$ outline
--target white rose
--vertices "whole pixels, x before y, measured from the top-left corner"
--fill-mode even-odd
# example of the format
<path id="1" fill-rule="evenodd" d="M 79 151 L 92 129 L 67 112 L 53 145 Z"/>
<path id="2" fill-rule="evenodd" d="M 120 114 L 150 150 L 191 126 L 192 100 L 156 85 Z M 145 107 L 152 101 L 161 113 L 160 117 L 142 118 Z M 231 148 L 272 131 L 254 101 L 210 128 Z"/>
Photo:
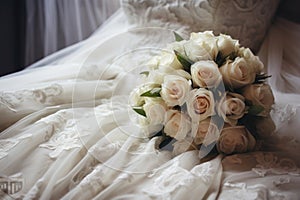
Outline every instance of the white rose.
<path id="1" fill-rule="evenodd" d="M 182 40 L 182 41 L 175 42 L 168 45 L 167 49 L 171 51 L 177 50 L 176 51 L 183 55 L 185 55 L 185 53 L 184 46 L 187 41 L 186 40 Z"/>
<path id="2" fill-rule="evenodd" d="M 267 116 L 270 112 L 271 108 L 274 103 L 274 97 L 271 89 L 269 85 L 267 84 L 261 83 L 263 84 L 255 84 L 249 85 L 245 87 L 242 89 L 242 93 L 246 100 L 250 101 L 252 105 L 262 106 L 264 109 L 263 111 L 258 114 L 258 116 Z"/>
<path id="3" fill-rule="evenodd" d="M 191 122 L 189 117 L 185 114 L 177 110 L 168 110 L 166 114 L 164 131 L 166 134 L 167 135 L 176 139 L 177 140 L 183 140 L 191 130 Z"/>
<path id="4" fill-rule="evenodd" d="M 201 144 L 203 144 L 207 146 L 212 143 L 218 140 L 220 134 L 219 130 L 217 126 L 212 120 L 210 117 L 198 123 L 193 123 L 192 128 L 192 136 L 194 139 L 194 143 L 198 145 Z"/>
<path id="5" fill-rule="evenodd" d="M 144 105 L 145 101 L 145 97 L 141 97 L 140 95 L 152 89 L 156 86 L 154 83 L 146 83 L 148 84 L 144 84 L 136 88 L 131 92 L 129 97 L 130 105 L 134 107 L 136 106 L 138 107 Z"/>
<path id="6" fill-rule="evenodd" d="M 204 60 L 213 60 L 213 58 L 209 51 L 205 48 L 203 47 L 203 43 L 196 43 L 195 41 L 191 40 L 187 41 L 184 46 L 186 56 L 191 60 L 195 62 L 197 61 Z"/>
<path id="7" fill-rule="evenodd" d="M 153 56 L 146 64 L 147 67 L 152 70 L 157 69 L 159 65 L 160 59 L 160 57 L 158 56 Z"/>
<path id="8" fill-rule="evenodd" d="M 153 82 L 153 83 L 161 85 L 163 82 L 164 78 L 166 75 L 167 74 L 159 69 L 161 68 L 156 69 L 158 70 L 152 70 L 150 71 L 146 80 L 149 82 Z"/>
<path id="9" fill-rule="evenodd" d="M 216 41 L 215 34 L 214 36 L 213 31 L 205 31 L 203 32 L 196 32 L 198 33 L 193 32 L 190 34 L 190 38 L 191 40 L 200 41 L 207 40 L 207 41 L 211 40 Z"/>
<path id="10" fill-rule="evenodd" d="M 216 57 L 218 53 L 217 38 L 213 33 L 212 31 L 204 31 L 206 32 L 191 33 L 190 38 L 190 40 L 194 41 L 208 52 L 209 52 L 211 60 L 214 60 Z"/>
<path id="11" fill-rule="evenodd" d="M 219 115 L 223 118 L 226 123 L 228 123 L 233 126 L 234 125 L 236 125 L 238 120 L 239 119 L 244 116 L 245 112 L 245 108 L 244 97 L 241 95 L 236 93 L 232 93 L 228 92 L 227 94 L 223 96 L 223 97 L 220 101 L 217 107 L 217 111 Z"/>
<path id="12" fill-rule="evenodd" d="M 190 84 L 187 79 L 184 78 L 179 76 L 173 75 L 167 75 L 164 77 L 164 81 L 162 85 L 161 96 L 164 100 L 168 106 L 175 106 L 177 105 L 182 106 L 185 102 L 188 94 L 191 88 Z"/>
<path id="13" fill-rule="evenodd" d="M 147 79 L 148 82 L 152 82 L 156 84 L 160 84 L 161 85 L 164 81 L 165 76 L 168 75 L 174 75 L 182 77 L 188 80 L 192 79 L 191 78 L 191 75 L 187 72 L 181 69 L 175 69 L 168 66 L 159 66 L 159 68 L 155 70 L 152 70 L 150 71 L 148 76 Z"/>
<path id="14" fill-rule="evenodd" d="M 183 68 L 181 64 L 178 60 L 176 56 L 173 52 L 163 52 L 161 57 L 160 60 L 159 65 L 163 67 L 170 67 L 176 69 L 181 69 Z"/>
<path id="15" fill-rule="evenodd" d="M 213 94 L 212 92 L 208 90 L 203 88 L 198 88 L 200 89 L 195 89 L 191 91 L 190 91 L 187 103 L 187 110 L 189 115 L 195 123 L 203 120 L 215 114 L 214 108 L 215 104 Z"/>
<path id="16" fill-rule="evenodd" d="M 130 94 L 129 99 L 130 105 L 133 106 L 142 106 L 144 103 L 144 98 L 142 97 L 140 97 L 139 88 L 135 88 Z"/>
<path id="17" fill-rule="evenodd" d="M 238 40 L 236 40 L 232 39 L 229 35 L 220 34 L 217 38 L 217 44 L 218 48 L 221 53 L 223 57 L 225 57 L 229 55 L 234 52 L 235 52 L 239 49 L 239 45 Z"/>
<path id="18" fill-rule="evenodd" d="M 247 129 L 243 126 L 235 126 L 231 127 L 224 127 L 222 131 L 219 139 L 217 143 L 217 147 L 218 151 L 226 154 L 239 153 L 243 153 L 245 152 L 254 150 L 256 143 L 255 139 Z"/>
<path id="19" fill-rule="evenodd" d="M 167 107 L 162 99 L 158 98 L 146 98 L 145 101 L 143 108 L 145 112 L 150 125 L 163 124 L 164 122 L 165 116 L 167 109 Z"/>
<path id="20" fill-rule="evenodd" d="M 248 64 L 249 62 L 249 67 L 253 68 L 257 75 L 258 74 L 262 74 L 260 73 L 264 72 L 264 66 L 262 62 L 261 61 L 258 56 L 255 56 L 249 48 L 240 48 L 239 52 L 240 56 L 244 58 L 247 62 Z"/>
<path id="21" fill-rule="evenodd" d="M 234 89 L 240 88 L 247 85 L 252 83 L 255 81 L 256 73 L 251 67 L 250 68 L 244 58 L 239 57 L 235 57 L 237 58 L 232 62 L 228 61 L 222 66 L 219 69 L 222 75 L 225 86 L 228 86 Z"/>
<path id="22" fill-rule="evenodd" d="M 214 61 L 198 61 L 191 66 L 191 72 L 192 78 L 194 85 L 201 87 L 209 87 L 207 88 L 217 87 L 222 79 L 222 77 L 219 71 L 218 66 Z"/>
<path id="23" fill-rule="evenodd" d="M 260 138 L 266 138 L 273 134 L 276 128 L 276 126 L 274 122 L 270 116 L 266 116 L 268 117 L 262 117 L 258 118 L 255 122 L 255 128 L 256 132 Z"/>
<path id="24" fill-rule="evenodd" d="M 188 80 L 191 80 L 192 78 L 190 74 L 184 70 L 180 69 L 176 70 L 173 70 L 170 74 L 170 75 L 174 75 L 182 77 Z M 189 84 L 191 85 L 190 82 Z"/>
<path id="25" fill-rule="evenodd" d="M 195 150 L 197 149 L 197 146 L 193 143 L 192 138 L 185 138 L 185 139 L 178 141 L 176 141 L 173 145 L 173 153 L 172 151 L 173 156 L 176 156 L 180 154 L 188 151 Z"/>

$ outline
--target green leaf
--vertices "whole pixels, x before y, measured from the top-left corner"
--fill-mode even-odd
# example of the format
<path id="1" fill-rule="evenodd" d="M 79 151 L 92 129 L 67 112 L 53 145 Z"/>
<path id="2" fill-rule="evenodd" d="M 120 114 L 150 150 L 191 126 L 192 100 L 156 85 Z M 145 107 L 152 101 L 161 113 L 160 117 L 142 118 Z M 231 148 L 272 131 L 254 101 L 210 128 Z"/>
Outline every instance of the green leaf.
<path id="1" fill-rule="evenodd" d="M 133 110 L 139 114 L 145 117 L 147 117 L 146 114 L 145 110 L 141 107 L 133 107 Z"/>
<path id="2" fill-rule="evenodd" d="M 150 90 L 141 94 L 140 96 L 143 97 L 161 97 L 160 93 L 161 89 L 162 88 L 154 88 Z"/>
<path id="3" fill-rule="evenodd" d="M 140 75 L 144 75 L 148 76 L 150 72 L 148 71 L 142 71 L 144 72 L 140 72 Z"/>
<path id="4" fill-rule="evenodd" d="M 182 65 L 185 71 L 188 71 L 186 72 L 190 73 L 190 69 L 192 64 L 194 64 L 194 62 L 192 61 L 184 55 L 183 55 L 177 51 L 175 49 L 174 52 L 178 60 Z"/>
<path id="5" fill-rule="evenodd" d="M 176 41 L 178 42 L 184 40 L 182 36 L 181 36 L 177 33 L 174 31 L 173 31 L 175 38 Z"/>
<path id="6" fill-rule="evenodd" d="M 265 108 L 259 105 L 253 105 L 251 106 L 250 106 L 248 110 L 248 114 L 253 115 L 257 115 L 263 111 L 264 109 Z"/>

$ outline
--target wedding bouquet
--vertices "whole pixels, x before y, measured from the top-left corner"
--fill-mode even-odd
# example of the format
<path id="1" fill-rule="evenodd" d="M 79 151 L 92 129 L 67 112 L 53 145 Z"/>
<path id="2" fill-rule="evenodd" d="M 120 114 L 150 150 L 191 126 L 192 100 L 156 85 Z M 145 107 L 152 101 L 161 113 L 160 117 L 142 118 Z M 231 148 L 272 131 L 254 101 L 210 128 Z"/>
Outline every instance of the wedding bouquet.
<path id="1" fill-rule="evenodd" d="M 162 51 L 161 55 L 153 57 L 148 64 L 149 70 L 140 73 L 144 76 L 145 82 L 134 90 L 131 95 L 133 109 L 141 116 L 142 125 L 159 127 L 157 132 L 148 137 L 162 136 L 162 141 L 159 145 L 160 149 L 174 139 L 173 150 L 175 155 L 179 154 L 188 150 L 198 149 L 202 146 L 212 146 L 220 153 L 228 154 L 252 151 L 256 148 L 257 141 L 266 137 L 274 130 L 274 124 L 269 115 L 274 99 L 270 86 L 265 81 L 268 76 L 264 72 L 264 66 L 257 56 L 253 54 L 249 48 L 240 47 L 238 40 L 234 40 L 230 36 L 222 34 L 216 36 L 210 31 L 195 33 L 191 33 L 189 40 L 185 40 L 175 32 L 176 42 L 168 45 L 166 50 Z"/>

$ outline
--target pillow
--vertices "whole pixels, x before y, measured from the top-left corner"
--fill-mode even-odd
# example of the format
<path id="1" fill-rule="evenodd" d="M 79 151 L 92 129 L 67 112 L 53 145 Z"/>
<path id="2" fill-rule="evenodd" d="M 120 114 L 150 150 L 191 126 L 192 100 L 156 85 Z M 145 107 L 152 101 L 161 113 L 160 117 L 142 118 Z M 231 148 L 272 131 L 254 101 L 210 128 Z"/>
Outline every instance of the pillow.
<path id="1" fill-rule="evenodd" d="M 188 33 L 209 30 L 213 30 L 215 34 L 223 33 L 231 35 L 234 38 L 240 40 L 241 45 L 249 47 L 255 52 L 257 52 L 268 29 L 279 3 L 279 0 L 246 0 L 248 1 L 240 0 L 122 0 L 122 7 L 130 23 L 132 23 L 138 26 L 157 26 L 174 29 L 178 31 L 184 31 Z"/>

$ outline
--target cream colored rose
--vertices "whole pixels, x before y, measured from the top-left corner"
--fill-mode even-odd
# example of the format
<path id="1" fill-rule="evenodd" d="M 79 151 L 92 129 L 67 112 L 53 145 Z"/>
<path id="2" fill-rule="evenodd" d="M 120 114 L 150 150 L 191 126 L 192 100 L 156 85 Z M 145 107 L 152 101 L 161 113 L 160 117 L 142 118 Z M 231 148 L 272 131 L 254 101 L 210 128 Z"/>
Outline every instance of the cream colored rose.
<path id="1" fill-rule="evenodd" d="M 208 90 L 203 88 L 198 88 L 200 89 L 194 89 L 190 91 L 187 103 L 187 110 L 190 117 L 191 117 L 193 121 L 198 122 L 203 120 L 215 114 L 214 108 L 215 104 L 214 98 L 212 92 Z"/>
<path id="2" fill-rule="evenodd" d="M 236 40 L 232 39 L 229 35 L 220 34 L 217 38 L 217 44 L 218 48 L 221 53 L 223 57 L 225 57 L 229 55 L 234 52 L 237 52 L 239 48 L 239 44 L 238 40 Z"/>
<path id="3" fill-rule="evenodd" d="M 178 60 L 176 56 L 173 52 L 168 52 L 164 51 L 161 56 L 159 64 L 162 67 L 170 67 L 174 69 L 181 69 L 183 68 L 181 64 Z"/>
<path id="4" fill-rule="evenodd" d="M 182 153 L 193 150 L 196 150 L 197 148 L 196 144 L 193 143 L 192 138 L 185 138 L 185 139 L 178 141 L 176 141 L 173 145 L 173 153 L 172 151 L 173 156 L 176 156 Z"/>
<path id="5" fill-rule="evenodd" d="M 205 48 L 204 48 L 202 44 L 203 43 L 199 44 L 192 40 L 186 42 L 184 46 L 185 52 L 187 57 L 191 60 L 195 62 L 197 61 L 204 60 L 213 60 L 213 58 L 209 51 Z"/>
<path id="6" fill-rule="evenodd" d="M 256 144 L 256 140 L 255 139 L 247 129 L 243 126 L 235 126 L 231 127 L 224 127 L 222 131 L 219 139 L 217 143 L 217 147 L 218 151 L 227 154 L 238 153 L 242 153 L 254 150 Z"/>
<path id="7" fill-rule="evenodd" d="M 180 69 L 176 70 L 174 70 L 168 74 L 173 75 L 174 75 L 182 77 L 188 80 L 191 80 L 192 78 L 190 74 L 184 70 Z M 189 83 L 190 85 L 192 84 L 190 83 Z"/>
<path id="8" fill-rule="evenodd" d="M 164 77 L 164 81 L 162 85 L 161 96 L 168 106 L 175 106 L 177 105 L 182 106 L 186 101 L 187 96 L 191 88 L 190 84 L 187 79 L 184 78 L 179 76 L 173 75 L 167 75 Z"/>
<path id="9" fill-rule="evenodd" d="M 218 104 L 217 109 L 218 114 L 223 118 L 226 123 L 228 123 L 233 126 L 234 125 L 236 125 L 238 120 L 239 119 L 244 116 L 245 112 L 245 104 L 244 102 L 245 98 L 241 95 L 236 93 L 232 93 L 228 92 L 223 97 Z"/>
<path id="10" fill-rule="evenodd" d="M 140 95 L 156 87 L 157 87 L 157 85 L 152 83 L 146 83 L 136 88 L 131 92 L 129 97 L 130 105 L 134 107 L 137 106 L 143 106 L 145 102 L 145 97 L 141 97 Z"/>
<path id="11" fill-rule="evenodd" d="M 256 120 L 255 123 L 256 132 L 260 138 L 266 138 L 273 134 L 276 128 L 276 126 L 274 122 L 270 116 L 270 115 L 266 117 L 261 117 Z"/>
<path id="12" fill-rule="evenodd" d="M 210 117 L 198 123 L 193 123 L 192 126 L 192 136 L 194 139 L 194 143 L 198 145 L 201 144 L 208 145 L 218 140 L 220 134 L 219 130 L 217 126 L 212 120 Z"/>
<path id="13" fill-rule="evenodd" d="M 168 110 L 166 114 L 164 131 L 166 134 L 167 135 L 176 139 L 177 140 L 183 140 L 191 130 L 191 122 L 189 116 L 177 110 Z"/>
<path id="14" fill-rule="evenodd" d="M 158 68 L 160 60 L 160 56 L 153 56 L 146 64 L 146 65 L 149 69 L 154 70 Z"/>
<path id="15" fill-rule="evenodd" d="M 168 75 L 174 75 L 182 77 L 188 80 L 191 80 L 191 75 L 187 72 L 181 69 L 175 69 L 168 66 L 160 66 L 158 69 L 150 71 L 148 76 L 146 80 L 149 82 L 152 82 L 156 84 L 160 84 L 161 85 L 164 81 L 165 76 Z"/>
<path id="16" fill-rule="evenodd" d="M 183 55 L 185 55 L 184 45 L 185 45 L 187 41 L 186 40 L 182 40 L 182 41 L 175 42 L 168 45 L 167 49 L 171 51 L 177 50 L 176 51 Z"/>
<path id="17" fill-rule="evenodd" d="M 269 85 L 267 84 L 254 84 L 246 86 L 242 89 L 242 93 L 246 100 L 248 100 L 253 105 L 260 106 L 264 108 L 264 110 L 257 115 L 259 116 L 268 116 L 268 115 L 270 112 L 271 108 L 274 103 L 274 97 L 271 89 Z"/>
<path id="18" fill-rule="evenodd" d="M 157 70 L 153 70 L 149 71 L 149 73 L 146 79 L 147 82 L 150 82 L 161 85 L 163 83 L 164 79 L 164 78 L 166 75 L 166 73 L 158 69 Z"/>
<path id="19" fill-rule="evenodd" d="M 165 115 L 167 110 L 167 107 L 163 100 L 159 98 L 145 98 L 145 103 L 143 107 L 150 125 L 161 124 L 163 124 L 165 119 Z"/>
<path id="20" fill-rule="evenodd" d="M 184 46 L 184 53 L 185 51 L 187 57 L 194 61 L 194 62 L 202 60 L 213 60 L 216 58 L 218 51 L 216 40 L 216 38 L 212 33 L 211 31 L 205 31 L 207 32 L 199 33 L 191 33 L 190 40 L 185 43 Z"/>
<path id="21" fill-rule="evenodd" d="M 144 102 L 144 97 L 141 97 L 140 95 L 139 88 L 136 88 L 130 93 L 129 100 L 130 105 L 134 107 L 135 106 L 141 106 L 143 105 L 145 101 Z"/>
<path id="22" fill-rule="evenodd" d="M 206 31 L 202 32 L 196 32 L 198 33 L 192 32 L 190 35 L 190 40 L 194 40 L 198 42 L 205 40 L 207 41 L 211 41 L 215 42 L 216 41 L 215 34 L 214 36 L 213 31 Z"/>
<path id="23" fill-rule="evenodd" d="M 255 56 L 249 48 L 243 48 L 245 47 L 241 48 L 240 47 L 239 52 L 240 56 L 244 58 L 247 62 L 249 65 L 249 67 L 253 68 L 256 73 L 256 74 L 260 74 L 264 72 L 264 66 L 262 62 L 260 60 L 258 56 Z"/>
<path id="24" fill-rule="evenodd" d="M 237 89 L 252 83 L 255 81 L 256 73 L 254 69 L 249 66 L 244 58 L 238 57 L 233 61 L 234 62 L 228 61 L 222 66 L 219 69 L 222 75 L 225 86 L 227 86 L 233 89 Z"/>
<path id="25" fill-rule="evenodd" d="M 216 57 L 218 53 L 217 38 L 218 37 L 215 37 L 212 31 L 204 31 L 206 32 L 191 33 L 190 38 L 191 41 L 194 41 L 199 45 L 205 49 L 206 49 L 207 53 L 208 51 L 212 60 L 214 60 Z"/>
<path id="26" fill-rule="evenodd" d="M 219 71 L 218 66 L 214 61 L 198 61 L 191 66 L 191 72 L 193 83 L 195 86 L 212 88 L 213 87 L 217 87 L 222 79 L 222 77 Z"/>

